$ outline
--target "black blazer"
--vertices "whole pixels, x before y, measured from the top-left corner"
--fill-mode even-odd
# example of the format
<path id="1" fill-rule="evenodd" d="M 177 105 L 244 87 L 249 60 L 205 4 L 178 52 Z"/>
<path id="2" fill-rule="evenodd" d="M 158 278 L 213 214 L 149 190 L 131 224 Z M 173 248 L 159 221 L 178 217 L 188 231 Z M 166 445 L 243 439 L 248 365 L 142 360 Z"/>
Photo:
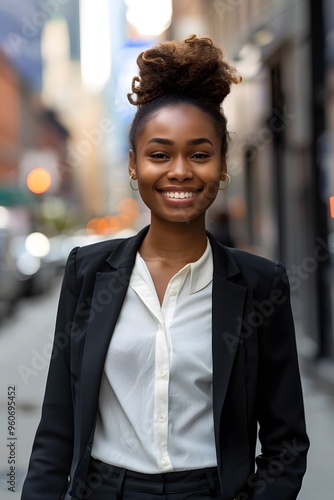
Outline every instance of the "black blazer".
<path id="1" fill-rule="evenodd" d="M 219 474 L 224 500 L 292 500 L 297 497 L 306 465 L 306 455 L 309 444 L 305 429 L 303 404 L 287 278 L 282 265 L 248 253 L 222 246 L 209 234 L 214 263 L 212 307 L 213 403 L 215 440 Z M 98 405 L 100 383 L 106 354 L 115 325 L 125 297 L 137 250 L 148 229 L 146 228 L 132 238 L 111 240 L 72 250 L 67 263 L 59 304 L 54 343 L 41 419 L 36 436 L 21 500 L 79 500 L 89 497 L 89 489 L 94 487 L 93 478 L 87 477 Z M 258 423 L 262 450 L 254 463 Z"/>

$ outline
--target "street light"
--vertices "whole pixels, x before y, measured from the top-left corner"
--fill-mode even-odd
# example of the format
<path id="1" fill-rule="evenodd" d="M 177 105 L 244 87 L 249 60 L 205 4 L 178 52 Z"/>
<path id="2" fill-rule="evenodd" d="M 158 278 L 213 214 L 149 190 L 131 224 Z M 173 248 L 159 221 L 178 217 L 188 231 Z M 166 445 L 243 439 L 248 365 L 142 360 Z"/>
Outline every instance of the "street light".
<path id="1" fill-rule="evenodd" d="M 234 63 L 238 71 L 242 76 L 244 80 L 248 80 L 254 78 L 259 71 L 261 67 L 261 49 L 257 46 L 251 43 L 248 43 L 243 46 L 238 55 Z"/>
<path id="2" fill-rule="evenodd" d="M 80 0 L 80 37 L 81 59 L 81 72 L 84 85 L 93 91 L 98 92 L 102 90 L 108 81 L 111 71 L 111 48 L 109 14 L 109 4 L 108 0 L 100 0 L 96 3 L 91 0 Z"/>
<path id="3" fill-rule="evenodd" d="M 259 29 L 253 34 L 252 38 L 252 42 L 256 45 L 261 48 L 265 47 L 271 43 L 272 43 L 275 38 L 275 37 L 274 33 L 270 30 L 264 27 L 260 29 Z"/>
<path id="4" fill-rule="evenodd" d="M 153 37 L 161 35 L 170 25 L 172 20 L 172 0 L 126 0 L 127 7 L 126 17 L 127 21 L 136 28 L 139 34 L 144 36 Z"/>

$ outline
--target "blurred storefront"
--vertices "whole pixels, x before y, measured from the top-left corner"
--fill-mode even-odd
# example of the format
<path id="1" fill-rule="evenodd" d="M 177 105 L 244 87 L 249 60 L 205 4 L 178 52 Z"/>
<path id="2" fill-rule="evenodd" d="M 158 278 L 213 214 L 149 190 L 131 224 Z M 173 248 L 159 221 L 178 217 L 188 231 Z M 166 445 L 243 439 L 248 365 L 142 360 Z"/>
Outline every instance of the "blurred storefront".
<path id="1" fill-rule="evenodd" d="M 68 129 L 55 110 L 48 107 L 47 103 L 41 98 L 42 76 L 41 39 L 44 27 L 59 5 L 50 3 L 41 5 L 36 3 L 22 4 L 22 9 L 5 0 L 0 7 L 0 209 L 0 318 L 13 307 L 22 294 L 42 292 L 48 289 L 57 271 L 55 261 L 51 262 L 50 255 L 51 237 L 70 226 L 75 204 L 78 198 L 67 159 L 67 145 L 70 134 Z"/>
<path id="2" fill-rule="evenodd" d="M 37 2 L 21 3 L 20 8 L 5 0 L 0 7 L 0 104 L 1 108 L 0 127 L 0 189 L 3 195 L 0 201 L 4 206 L 24 207 L 31 226 L 21 229 L 27 233 L 36 226 L 52 233 L 52 221 L 39 210 L 46 200 L 58 199 L 58 208 L 62 207 L 62 219 L 68 213 L 73 213 L 73 207 L 79 201 L 67 155 L 67 148 L 70 132 L 64 120 L 59 115 L 59 109 L 42 97 L 43 87 L 43 72 L 46 68 L 43 63 L 42 44 L 43 37 L 50 21 L 71 8 L 63 2 Z M 55 91 L 59 88 L 58 82 L 53 80 Z M 5 193 L 16 193 L 9 200 Z M 60 37 L 57 44 L 62 45 Z M 69 222 L 64 220 L 64 227 Z M 43 177 L 46 183 L 43 188 Z"/>

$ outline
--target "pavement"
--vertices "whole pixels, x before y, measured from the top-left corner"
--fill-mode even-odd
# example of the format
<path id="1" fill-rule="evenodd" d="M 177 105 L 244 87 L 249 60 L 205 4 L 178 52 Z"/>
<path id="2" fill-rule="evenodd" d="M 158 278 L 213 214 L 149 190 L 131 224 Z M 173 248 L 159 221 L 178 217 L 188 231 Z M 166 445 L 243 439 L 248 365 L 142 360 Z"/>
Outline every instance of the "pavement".
<path id="1" fill-rule="evenodd" d="M 39 418 L 46 379 L 60 284 L 59 281 L 51 288 L 49 293 L 42 296 L 28 298 L 21 301 L 14 315 L 0 325 L 0 477 L 0 500 L 18 500 L 26 472 L 32 444 Z M 308 356 L 308 341 L 299 333 L 297 339 L 299 349 L 308 433 L 311 441 L 311 446 L 308 458 L 308 468 L 298 500 L 334 500 L 334 389 L 312 368 L 312 364 Z M 11 416 L 11 422 L 16 431 L 8 430 L 8 402 L 11 410 L 15 395 L 15 415 Z M 7 489 L 11 487 L 10 478 L 10 459 L 15 461 L 15 479 L 12 472 L 12 491 Z M 13 436 L 8 434 L 14 432 Z"/>

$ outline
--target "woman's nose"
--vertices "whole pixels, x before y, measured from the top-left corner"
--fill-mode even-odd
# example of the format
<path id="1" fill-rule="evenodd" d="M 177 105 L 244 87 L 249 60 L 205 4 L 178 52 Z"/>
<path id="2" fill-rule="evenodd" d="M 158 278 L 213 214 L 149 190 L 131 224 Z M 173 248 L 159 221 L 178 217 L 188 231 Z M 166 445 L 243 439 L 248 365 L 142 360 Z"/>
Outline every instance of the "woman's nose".
<path id="1" fill-rule="evenodd" d="M 186 159 L 178 157 L 174 161 L 170 163 L 170 166 L 169 171 L 167 175 L 168 179 L 175 179 L 179 181 L 180 182 L 186 179 L 189 179 L 193 177 L 193 174 L 190 166 Z"/>

